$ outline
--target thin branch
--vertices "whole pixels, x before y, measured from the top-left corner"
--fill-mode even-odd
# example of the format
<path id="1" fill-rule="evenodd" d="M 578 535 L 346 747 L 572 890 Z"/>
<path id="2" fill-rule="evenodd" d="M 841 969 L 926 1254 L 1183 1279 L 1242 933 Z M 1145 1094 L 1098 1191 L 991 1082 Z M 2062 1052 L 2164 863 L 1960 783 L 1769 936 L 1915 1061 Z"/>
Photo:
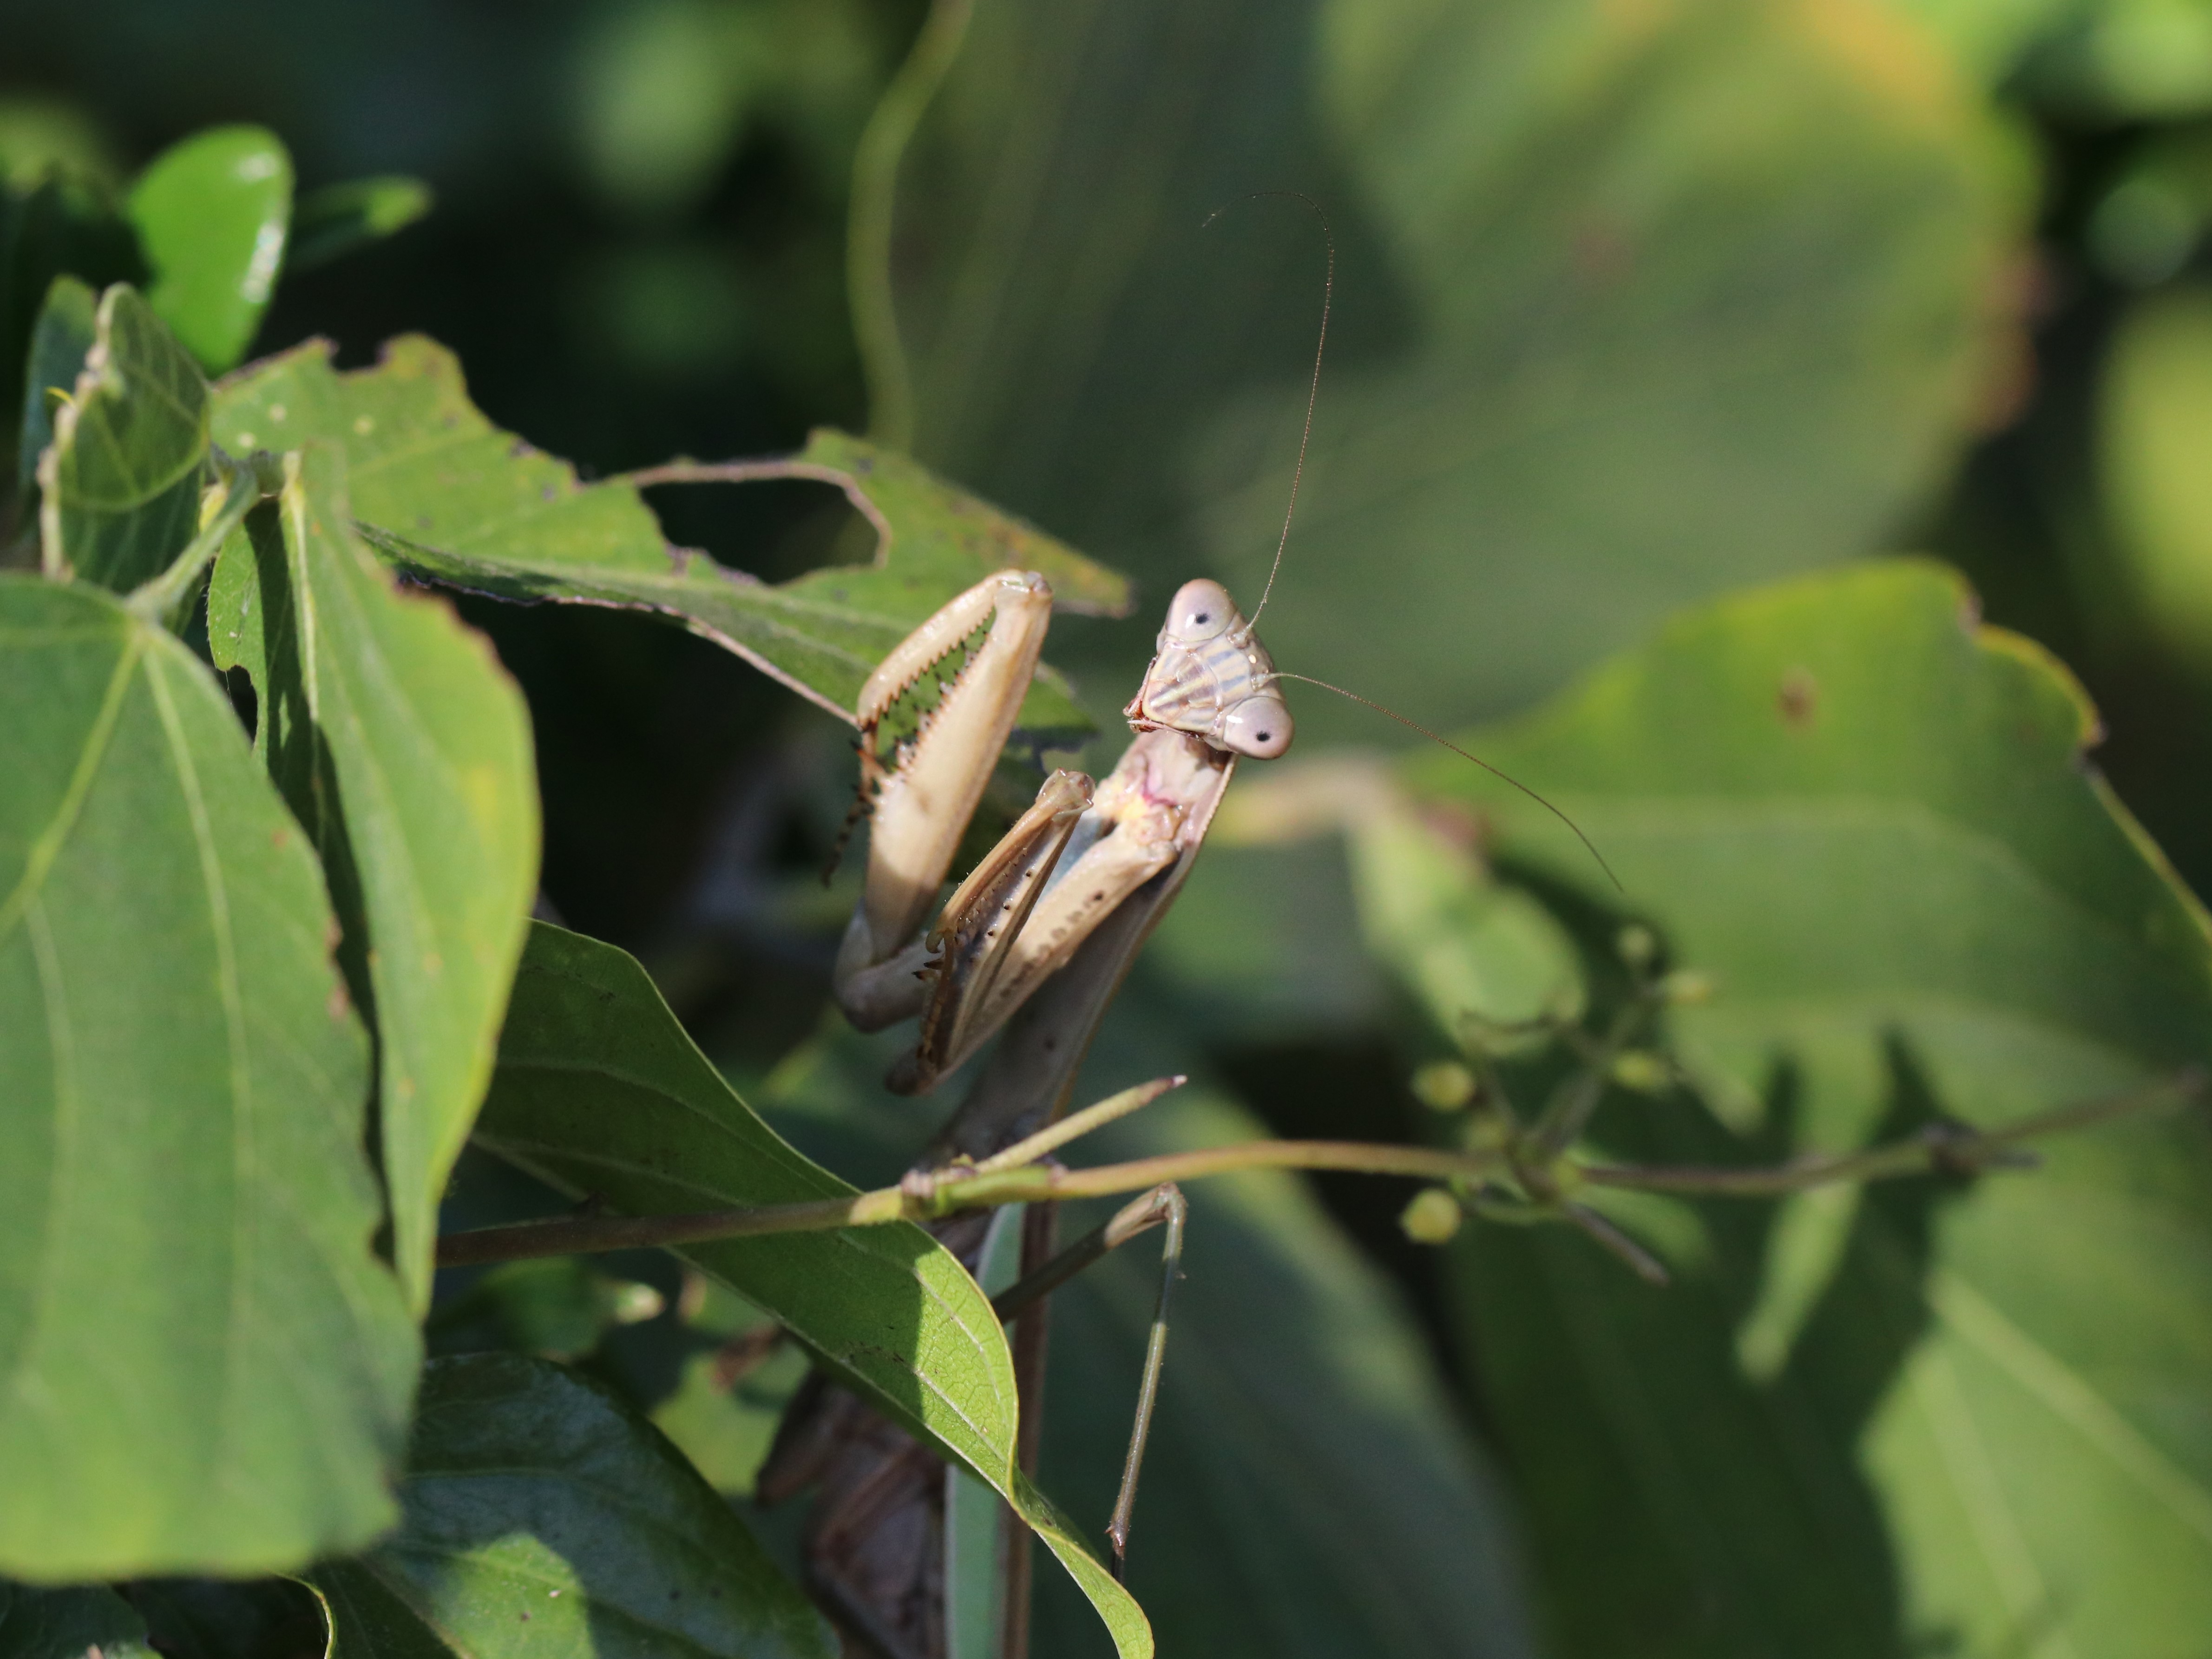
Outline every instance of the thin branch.
<path id="1" fill-rule="evenodd" d="M 2183 1105 L 2203 1098 L 2206 1079 L 2201 1069 L 2190 1067 L 2144 1086 L 2027 1117 L 1998 1129 L 1981 1131 L 1936 1123 L 1905 1139 L 1856 1153 L 1807 1158 L 1767 1168 L 1607 1165 L 1583 1165 L 1580 1179 L 1595 1185 L 1686 1195 L 1761 1197 L 1781 1195 L 1838 1182 L 1885 1179 L 1934 1172 L 1968 1173 L 2012 1164 L 2027 1140 L 2086 1127 L 2157 1108 Z"/>
<path id="2" fill-rule="evenodd" d="M 448 1267 L 553 1255 L 696 1243 L 727 1238 L 938 1219 L 959 1212 L 1008 1204 L 1113 1195 L 1246 1170 L 1293 1169 L 1397 1176 L 1432 1182 L 1478 1183 L 1513 1171 L 1510 1149 L 1474 1152 L 1348 1141 L 1265 1140 L 1168 1154 L 1074 1171 L 1048 1164 L 985 1170 L 967 1165 L 910 1174 L 900 1185 L 843 1198 L 685 1213 L 622 1217 L 574 1217 L 446 1235 L 439 1242 L 437 1264 Z M 1982 1170 L 2016 1162 L 2020 1144 L 2033 1138 L 2081 1128 L 2155 1107 L 2202 1099 L 2206 1077 L 2193 1066 L 2143 1088 L 2039 1115 L 1987 1133 L 1937 1127 L 1906 1140 L 1855 1155 L 1805 1159 L 1766 1169 L 1560 1164 L 1558 1187 L 1570 1192 L 1577 1182 L 1682 1194 L 1772 1196 L 1838 1182 L 1881 1179 L 1943 1170 Z"/>

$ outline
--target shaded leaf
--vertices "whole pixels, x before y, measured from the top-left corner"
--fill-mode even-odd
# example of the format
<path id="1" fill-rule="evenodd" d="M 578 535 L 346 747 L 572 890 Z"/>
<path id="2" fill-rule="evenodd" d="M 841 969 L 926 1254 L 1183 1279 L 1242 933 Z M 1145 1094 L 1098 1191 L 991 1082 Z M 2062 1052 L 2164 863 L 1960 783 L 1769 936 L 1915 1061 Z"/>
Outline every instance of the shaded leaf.
<path id="1" fill-rule="evenodd" d="M 422 218 L 431 210 L 434 198 L 428 184 L 400 174 L 366 178 L 324 186 L 301 196 L 295 208 L 284 264 L 287 272 L 311 269 L 389 236 Z"/>
<path id="2" fill-rule="evenodd" d="M 549 1362 L 509 1355 L 477 1355 L 431 1361 L 400 1492 L 401 1528 L 363 1557 L 322 1564 L 312 1574 L 333 1626 L 332 1659 L 402 1659 L 461 1654 L 477 1659 L 568 1650 L 606 1658 L 829 1659 L 837 1650 L 826 1622 L 763 1553 L 744 1525 L 659 1433 L 604 1383 Z"/>
<path id="3" fill-rule="evenodd" d="M 1261 1174 L 1194 1184 L 1183 1280 L 1176 1291 L 1166 1370 L 1130 1548 L 1130 1584 L 1177 1652 L 1230 1656 L 1529 1656 L 1534 1652 L 1508 1505 L 1459 1422 L 1408 1309 L 1293 1176 Z M 1155 1234 L 1121 1250 L 1055 1296 L 1042 1475 L 1085 1514 L 1110 1508 L 1159 1277 Z M 1180 1094 L 1083 1145 L 1081 1163 L 1099 1163 L 1256 1138 L 1264 1127 L 1218 1097 Z M 1041 1601 L 1039 1652 L 1072 1656 L 1092 1650 L 1048 1591 Z M 1063 1237 L 1091 1224 L 1070 1215 Z"/>
<path id="4" fill-rule="evenodd" d="M 385 1475 L 397 1457 L 418 1346 L 390 1275 L 369 1249 L 379 1207 L 359 1147 L 368 1078 L 367 1048 L 329 957 L 331 915 L 313 854 L 254 765 L 226 697 L 183 645 L 93 590 L 0 576 L 0 1571 L 52 1580 L 174 1571 L 268 1571 L 365 1541 L 392 1516 Z"/>
<path id="5" fill-rule="evenodd" d="M 148 301 L 209 374 L 221 373 L 239 362 L 250 345 L 282 266 L 292 207 L 293 167 L 288 151 L 274 134 L 258 126 L 233 125 L 205 130 L 171 146 L 151 162 L 130 189 L 126 207 L 153 274 Z"/>
<path id="6" fill-rule="evenodd" d="M 147 1622 L 149 1644 L 167 1659 L 323 1659 L 328 1640 L 319 1600 L 307 1586 L 293 1579 L 272 1577 L 257 1580 L 173 1579 L 142 1580 L 125 1586 L 130 1603 Z"/>
<path id="7" fill-rule="evenodd" d="M 133 234 L 100 191 L 72 176 L 53 173 L 27 190 L 0 181 L 0 455 L 19 450 L 18 422 L 24 404 L 24 372 L 33 326 L 57 275 L 73 274 L 97 289 L 111 282 L 138 280 L 143 274 Z"/>
<path id="8" fill-rule="evenodd" d="M 94 1585 L 43 1589 L 0 1581 L 0 1659 L 152 1659 L 145 1623 L 130 1604 L 106 1586 Z"/>
<path id="9" fill-rule="evenodd" d="M 614 947 L 533 922 L 477 1138 L 486 1147 L 566 1191 L 595 1194 L 622 1212 L 637 1214 L 818 1200 L 856 1190 L 790 1148 L 738 1097 L 685 1036 L 636 962 Z M 1015 1469 L 1015 1380 L 1004 1335 L 987 1299 L 957 1260 L 920 1227 L 902 1224 L 735 1239 L 685 1248 L 679 1254 L 776 1317 L 865 1400 L 981 1476 L 1014 1503 L 1091 1599 L 1125 1656 L 1151 1654 L 1151 1635 L 1139 1610 Z"/>
<path id="10" fill-rule="evenodd" d="M 1969 1652 L 2072 1653 L 2078 1659 L 2192 1659 L 2212 1623 L 2212 1140 L 2202 1121 L 2132 1125 L 2047 1146 L 2044 1167 L 2029 1176 L 1987 1182 L 1941 1221 L 1928 1298 L 1934 1316 L 1929 1339 L 1912 1352 L 1870 1429 L 1865 1457 L 1893 1528 L 1911 1626 L 1924 1644 L 1946 1638 Z"/>
<path id="11" fill-rule="evenodd" d="M 18 489 L 26 492 L 33 486 L 40 457 L 53 438 L 55 413 L 60 398 L 72 394 L 96 338 L 97 296 L 90 287 L 70 276 L 55 277 L 31 331 L 26 363 L 17 471 Z"/>
<path id="12" fill-rule="evenodd" d="M 325 444 L 288 454 L 281 510 L 258 512 L 224 548 L 210 593 L 210 635 L 218 666 L 246 666 L 259 698 L 258 743 L 289 805 L 323 854 L 346 933 L 348 974 L 370 1008 L 380 1042 L 378 1131 L 401 1279 L 417 1310 L 427 1304 L 437 1204 L 489 1075 L 497 1032 L 537 880 L 538 830 L 534 761 L 526 708 L 486 641 L 460 623 L 441 599 L 397 592 L 393 578 L 352 532 L 343 455 Z"/>
<path id="13" fill-rule="evenodd" d="M 209 390 L 194 362 L 137 291 L 119 283 L 106 291 L 97 309 L 94 342 L 69 400 L 54 416 L 52 443 L 39 467 L 44 567 L 50 575 L 69 575 L 118 590 L 131 589 L 159 574 L 193 537 L 209 451 Z"/>
<path id="14" fill-rule="evenodd" d="M 362 530 L 386 556 L 424 576 L 514 599 L 550 599 L 643 609 L 672 617 L 845 719 L 874 664 L 939 605 L 993 570 L 1014 563 L 1047 574 L 1063 609 L 1114 611 L 1127 606 L 1126 583 L 1054 541 L 939 481 L 904 458 L 824 429 L 788 469 L 763 463 L 771 475 L 811 477 L 844 488 L 890 531 L 876 563 L 818 569 L 774 587 L 721 567 L 702 554 L 669 547 L 639 491 L 623 481 L 580 484 L 570 466 L 494 428 L 470 402 L 453 355 L 428 340 L 412 336 L 391 342 L 376 368 L 342 374 L 331 368 L 328 343 L 315 341 L 253 368 L 222 388 L 216 424 L 222 442 L 241 452 L 322 437 L 347 450 Z M 1087 730 L 1063 693 L 1041 681 L 1024 716 L 1025 730 Z"/>
<path id="15" fill-rule="evenodd" d="M 1288 501 L 1319 320 L 1324 248 L 1313 217 L 1294 201 L 1245 202 L 1245 192 L 1290 185 L 1318 198 L 1335 228 L 1338 302 L 1297 526 L 1265 630 L 1278 665 L 1345 684 L 1431 722 L 1511 706 L 1559 681 L 1686 599 L 1868 549 L 1933 480 L 1980 410 L 2009 193 L 1994 176 L 1983 111 L 1919 33 L 1863 0 L 1804 6 L 1709 0 L 1661 7 L 1511 0 L 1472 7 L 1363 0 L 1158 0 L 1050 8 L 977 0 L 964 43 L 899 170 L 896 220 L 854 226 L 888 251 L 908 374 L 880 350 L 872 366 L 877 433 L 1133 573 L 1157 595 L 1205 568 L 1255 602 Z M 1380 732 L 1370 716 L 1308 695 L 1297 710 L 1309 734 Z M 1133 683 L 1150 635 L 1127 629 L 1110 683 Z M 864 340 L 890 326 L 871 279 L 856 306 Z"/>

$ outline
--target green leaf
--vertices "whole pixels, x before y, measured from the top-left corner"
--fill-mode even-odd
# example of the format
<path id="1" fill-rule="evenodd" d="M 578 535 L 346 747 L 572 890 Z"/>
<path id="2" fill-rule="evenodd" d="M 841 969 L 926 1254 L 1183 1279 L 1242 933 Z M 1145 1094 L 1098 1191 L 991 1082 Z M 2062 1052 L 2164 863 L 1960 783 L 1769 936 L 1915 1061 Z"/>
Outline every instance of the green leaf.
<path id="1" fill-rule="evenodd" d="M 1515 1464 L 1531 1472 L 1532 1522 L 1567 1653 L 1867 1655 L 1959 1639 L 1969 1651 L 2186 1655 L 2203 1630 L 2212 1571 L 2212 1235 L 2204 1224 L 2212 1158 L 2203 1125 L 2134 1124 L 2045 1146 L 2046 1171 L 1992 1178 L 1935 1217 L 1927 1183 L 1831 1205 L 1807 1194 L 1782 1206 L 1640 1200 L 1680 1241 L 1673 1291 L 1650 1293 L 1577 1237 L 1480 1234 L 1459 1249 L 1467 1343 Z M 2026 641 L 1979 625 L 1963 585 L 1938 567 L 1901 561 L 1772 587 L 1689 616 L 1530 720 L 1469 741 L 1560 805 L 1598 842 L 1678 963 L 1711 976 L 1712 1000 L 1669 1015 L 1678 1054 L 1747 1140 L 1650 1103 L 1600 1116 L 1595 1139 L 1609 1152 L 1646 1159 L 1744 1164 L 1909 1130 L 1935 1109 L 1989 1125 L 2171 1073 L 2212 1047 L 2212 958 L 2202 912 L 2084 759 L 2095 716 L 2064 671 Z M 1587 853 L 1536 808 L 1459 766 L 1422 763 L 1417 776 L 1431 793 L 1481 805 L 1509 860 L 1604 898 Z"/>
<path id="2" fill-rule="evenodd" d="M 2027 640 L 1978 623 L 1972 594 L 1940 566 L 1899 560 L 1777 586 L 1678 618 L 1650 647 L 1623 656 L 1532 718 L 1471 738 L 1469 747 L 1553 800 L 1586 831 L 1620 873 L 1630 903 L 1663 933 L 1676 963 L 1711 975 L 1714 996 L 1673 1015 L 1674 1040 L 1701 1087 L 1736 1121 L 1754 1117 L 1773 1069 L 1786 1060 L 1798 1073 L 1807 1119 L 1865 1129 L 1886 1098 L 1885 1044 L 1901 1036 L 1950 1110 L 1987 1124 L 2133 1083 L 2203 1057 L 2212 1044 L 2212 960 L 2203 914 L 2084 758 L 2097 731 L 2094 712 L 2066 671 Z M 1431 795 L 1480 805 L 1506 854 L 1603 900 L 1611 891 L 1587 851 L 1540 807 L 1463 762 L 1423 758 L 1412 774 Z"/>
<path id="3" fill-rule="evenodd" d="M 1885 1188 L 1861 1212 L 1850 1250 L 1778 1375 L 1764 1385 L 1747 1377 L 1737 1358 L 1736 1332 L 1755 1300 L 1771 1205 L 1645 1200 L 1646 1215 L 1614 1214 L 1664 1255 L 1674 1282 L 1655 1289 L 1581 1234 L 1562 1228 L 1468 1227 L 1447 1249 L 1448 1310 L 1472 1393 L 1515 1475 L 1550 1652 L 1561 1659 L 1749 1659 L 1783 1653 L 1808 1659 L 1905 1659 L 1908 1650 L 1898 1602 L 1896 1550 L 1856 1452 L 1866 1420 L 1919 1328 L 1916 1286 L 1926 1255 L 1927 1183 Z M 1602 1126 L 1620 1152 L 1656 1162 L 1746 1162 L 1776 1147 L 1743 1148 L 1691 1103 L 1638 1103 Z M 1881 1250 L 1869 1237 L 1869 1211 L 1893 1209 Z"/>
<path id="4" fill-rule="evenodd" d="M 367 1048 L 330 958 L 331 912 L 311 850 L 256 768 L 225 696 L 184 646 L 94 590 L 0 575 L 0 1571 L 49 1581 L 168 1571 L 269 1571 L 364 1542 L 392 1517 L 386 1474 L 398 1455 L 418 1349 L 396 1286 L 369 1247 L 379 1206 L 359 1146 L 368 1078 Z"/>
<path id="5" fill-rule="evenodd" d="M 301 197 L 294 212 L 285 265 L 287 273 L 318 266 L 387 237 L 422 218 L 431 210 L 434 198 L 428 184 L 403 174 L 361 179 L 320 187 Z"/>
<path id="6" fill-rule="evenodd" d="M 1917 1634 L 1949 1633 L 1966 1652 L 2073 1653 L 2079 1659 L 2187 1659 L 2212 1627 L 2212 1138 L 2202 1121 L 2139 1125 L 2048 1145 L 2044 1167 L 2029 1176 L 1989 1182 L 1939 1224 L 1937 1262 L 1926 1289 L 1934 1327 L 1906 1363 L 1867 1437 L 1866 1461 L 1894 1529 L 1908 1613 Z"/>
<path id="7" fill-rule="evenodd" d="M 1227 578 L 1249 611 L 1258 598 L 1289 499 L 1320 317 L 1324 246 L 1313 216 L 1294 200 L 1245 201 L 1249 191 L 1292 182 L 1320 200 L 1335 229 L 1337 306 L 1295 530 L 1264 629 L 1277 664 L 1346 684 L 1431 723 L 1517 705 L 1691 599 L 1875 546 L 1936 476 L 1984 404 L 2008 207 L 1982 110 L 1919 34 L 1863 0 L 1800 6 L 1711 0 L 1663 7 L 1516 0 L 1474 6 L 1346 0 L 1291 8 L 1258 0 L 1099 0 L 1075 9 L 976 0 L 965 42 L 899 168 L 896 217 L 880 223 L 858 190 L 854 240 L 900 257 L 855 295 L 863 340 L 902 332 L 906 356 L 873 354 L 874 433 L 1133 572 L 1155 594 L 1202 570 Z M 1297 710 L 1309 736 L 1382 733 L 1372 715 L 1307 695 Z M 1132 629 L 1110 647 L 1131 684 L 1151 636 Z"/>
<path id="8" fill-rule="evenodd" d="M 0 1659 L 152 1659 L 153 1650 L 147 1645 L 147 1626 L 130 1603 L 105 1586 L 92 1585 L 41 1590 L 0 1580 Z"/>
<path id="9" fill-rule="evenodd" d="M 1266 1173 L 1193 1184 L 1183 1278 L 1175 1290 L 1166 1368 L 1130 1547 L 1130 1585 L 1179 1651 L 1224 1658 L 1529 1655 L 1536 1650 L 1521 1590 L 1513 1522 L 1503 1494 L 1459 1423 L 1423 1338 L 1398 1292 L 1355 1249 L 1297 1177 Z M 1082 1513 L 1107 1512 L 1118 1476 L 1160 1273 L 1155 1233 L 1127 1246 L 1055 1294 L 1042 1473 Z M 1220 1097 L 1182 1092 L 1083 1143 L 1080 1163 L 1099 1163 L 1250 1139 L 1265 1127 Z M 1038 1652 L 1071 1658 L 1092 1648 L 1049 1592 L 1040 1599 Z M 1068 1215 L 1060 1235 L 1072 1240 L 1091 1222 Z"/>
<path id="10" fill-rule="evenodd" d="M 890 531 L 875 563 L 822 568 L 774 587 L 721 567 L 701 552 L 670 548 L 638 490 L 624 481 L 582 485 L 571 467 L 497 429 L 470 403 L 453 356 L 431 341 L 411 336 L 391 342 L 376 368 L 342 374 L 331 368 L 328 343 L 313 342 L 252 368 L 222 387 L 216 426 L 222 443 L 240 452 L 321 437 L 346 448 L 362 530 L 386 556 L 420 575 L 513 599 L 568 601 L 653 611 L 734 652 L 794 690 L 846 720 L 874 664 L 939 605 L 993 570 L 1014 564 L 1051 579 L 1061 609 L 1115 613 L 1127 605 L 1127 583 L 1058 543 L 934 478 L 905 458 L 824 429 L 792 464 L 761 463 L 765 475 L 814 478 L 842 488 Z M 1059 733 L 1089 729 L 1062 690 L 1041 680 L 1024 715 L 1024 730 Z"/>
<path id="11" fill-rule="evenodd" d="M 209 452 L 209 392 L 198 368 L 137 292 L 120 283 L 105 292 L 96 313 L 94 343 L 69 400 L 54 416 L 52 442 L 40 465 L 43 555 L 46 571 L 126 591 L 154 578 L 193 538 Z"/>
<path id="12" fill-rule="evenodd" d="M 224 549 L 210 594 L 210 634 L 218 666 L 245 665 L 259 698 L 258 744 L 293 810 L 323 855 L 345 930 L 349 978 L 370 1005 L 380 1042 L 378 1130 L 400 1275 L 418 1312 L 428 1302 L 437 1205 L 490 1073 L 497 1032 L 537 882 L 539 823 L 528 711 L 486 641 L 460 623 L 443 600 L 402 592 L 352 531 L 343 455 L 317 442 L 287 456 L 282 509 L 257 513 Z"/>
<path id="13" fill-rule="evenodd" d="M 0 455 L 16 452 L 20 442 L 16 423 L 24 406 L 25 366 L 33 327 L 58 275 L 72 274 L 96 288 L 116 281 L 135 281 L 143 275 L 133 235 L 101 191 L 69 175 L 54 173 L 27 191 L 0 182 Z M 63 386 L 74 384 L 73 372 Z"/>
<path id="14" fill-rule="evenodd" d="M 283 258 L 292 206 L 293 170 L 289 155 L 274 134 L 255 125 L 233 125 L 204 131 L 170 147 L 151 162 L 132 185 L 125 205 L 154 276 L 148 297 L 151 305 L 210 374 L 229 369 L 246 355 L 270 297 Z"/>
<path id="15" fill-rule="evenodd" d="M 549 1362 L 509 1355 L 478 1355 L 431 1361 L 400 1494 L 402 1526 L 368 1555 L 314 1569 L 333 1629 L 332 1659 L 488 1659 L 568 1651 L 618 1659 L 830 1659 L 838 1649 L 825 1620 L 769 1559 L 740 1521 L 659 1433 L 604 1383 Z"/>
<path id="16" fill-rule="evenodd" d="M 639 1214 L 817 1200 L 855 1190 L 788 1147 L 736 1096 L 684 1033 L 636 962 L 611 946 L 534 922 L 501 1042 L 500 1064 L 477 1132 L 481 1145 L 567 1191 L 596 1194 L 623 1213 Z M 775 1316 L 862 1397 L 996 1487 L 1038 1532 L 1105 1619 L 1124 1659 L 1141 1659 L 1153 1650 L 1144 1614 L 1018 1473 L 1015 1460 L 1016 1401 L 1012 1357 L 988 1300 L 957 1261 L 920 1228 L 902 1224 L 830 1232 L 779 1235 L 687 1247 L 681 1255 Z"/>
<path id="17" fill-rule="evenodd" d="M 39 459 L 54 436 L 54 414 L 61 398 L 72 394 L 96 337 L 97 296 L 90 287 L 70 276 L 56 276 L 33 325 L 27 356 L 17 473 L 18 490 L 26 493 L 34 486 Z"/>

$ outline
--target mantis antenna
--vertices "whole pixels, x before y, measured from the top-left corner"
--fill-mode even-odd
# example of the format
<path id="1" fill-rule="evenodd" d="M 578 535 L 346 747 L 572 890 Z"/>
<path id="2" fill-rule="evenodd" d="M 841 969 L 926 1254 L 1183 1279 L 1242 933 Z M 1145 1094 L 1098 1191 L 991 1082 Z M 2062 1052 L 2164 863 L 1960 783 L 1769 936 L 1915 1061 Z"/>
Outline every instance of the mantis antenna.
<path id="1" fill-rule="evenodd" d="M 1328 253 L 1321 320 L 1299 447 L 1282 528 L 1262 597 L 1249 622 L 1255 625 L 1268 600 L 1285 550 L 1311 435 L 1333 300 L 1334 274 L 1336 254 L 1332 227 L 1319 202 L 1300 191 L 1255 191 L 1243 199 L 1253 200 L 1278 198 L 1297 200 L 1314 213 L 1321 226 Z M 1200 227 L 1203 231 L 1228 210 L 1226 205 L 1213 210 Z"/>
<path id="2" fill-rule="evenodd" d="M 1619 890 L 1626 890 L 1596 846 L 1568 814 L 1541 794 L 1500 769 L 1444 738 L 1441 735 L 1382 704 L 1339 686 L 1309 676 L 1277 671 L 1270 677 L 1275 679 L 1291 679 L 1315 685 L 1369 708 L 1408 727 L 1502 780 L 1552 813 L 1576 836 Z"/>
<path id="3" fill-rule="evenodd" d="M 1248 631 L 1255 625 L 1270 597 L 1286 547 L 1310 440 L 1332 306 L 1336 252 L 1332 228 L 1325 211 L 1314 198 L 1297 191 L 1253 191 L 1245 200 L 1279 198 L 1298 201 L 1313 212 L 1320 223 L 1328 253 L 1321 320 L 1301 437 L 1282 528 L 1261 601 L 1245 626 Z M 1426 727 L 1382 703 L 1330 683 L 1305 675 L 1273 671 L 1268 677 L 1275 680 L 1291 679 L 1320 687 L 1381 713 L 1501 779 L 1554 815 L 1572 831 L 1619 890 L 1626 891 L 1618 877 L 1589 836 L 1562 810 L 1531 787 Z M 1200 228 L 1208 228 L 1228 210 L 1225 206 L 1212 210 Z"/>

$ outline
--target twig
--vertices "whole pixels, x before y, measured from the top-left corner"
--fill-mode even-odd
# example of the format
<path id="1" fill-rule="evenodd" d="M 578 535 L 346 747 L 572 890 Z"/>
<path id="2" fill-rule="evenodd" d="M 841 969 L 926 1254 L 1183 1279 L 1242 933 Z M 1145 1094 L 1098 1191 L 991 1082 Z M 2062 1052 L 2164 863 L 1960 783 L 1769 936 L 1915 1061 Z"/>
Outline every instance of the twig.
<path id="1" fill-rule="evenodd" d="M 1842 1182 L 1875 1180 L 1939 1171 L 1971 1172 L 2004 1165 L 2027 1140 L 2097 1124 L 2162 1105 L 2179 1106 L 2203 1097 L 2206 1075 L 2194 1066 L 2148 1085 L 2080 1104 L 2035 1115 L 1996 1130 L 1978 1131 L 1936 1123 L 1903 1140 L 1856 1153 L 1806 1158 L 1775 1167 L 1741 1169 L 1689 1166 L 1582 1165 L 1579 1178 L 1595 1185 L 1678 1194 L 1756 1197 L 1779 1195 Z"/>

